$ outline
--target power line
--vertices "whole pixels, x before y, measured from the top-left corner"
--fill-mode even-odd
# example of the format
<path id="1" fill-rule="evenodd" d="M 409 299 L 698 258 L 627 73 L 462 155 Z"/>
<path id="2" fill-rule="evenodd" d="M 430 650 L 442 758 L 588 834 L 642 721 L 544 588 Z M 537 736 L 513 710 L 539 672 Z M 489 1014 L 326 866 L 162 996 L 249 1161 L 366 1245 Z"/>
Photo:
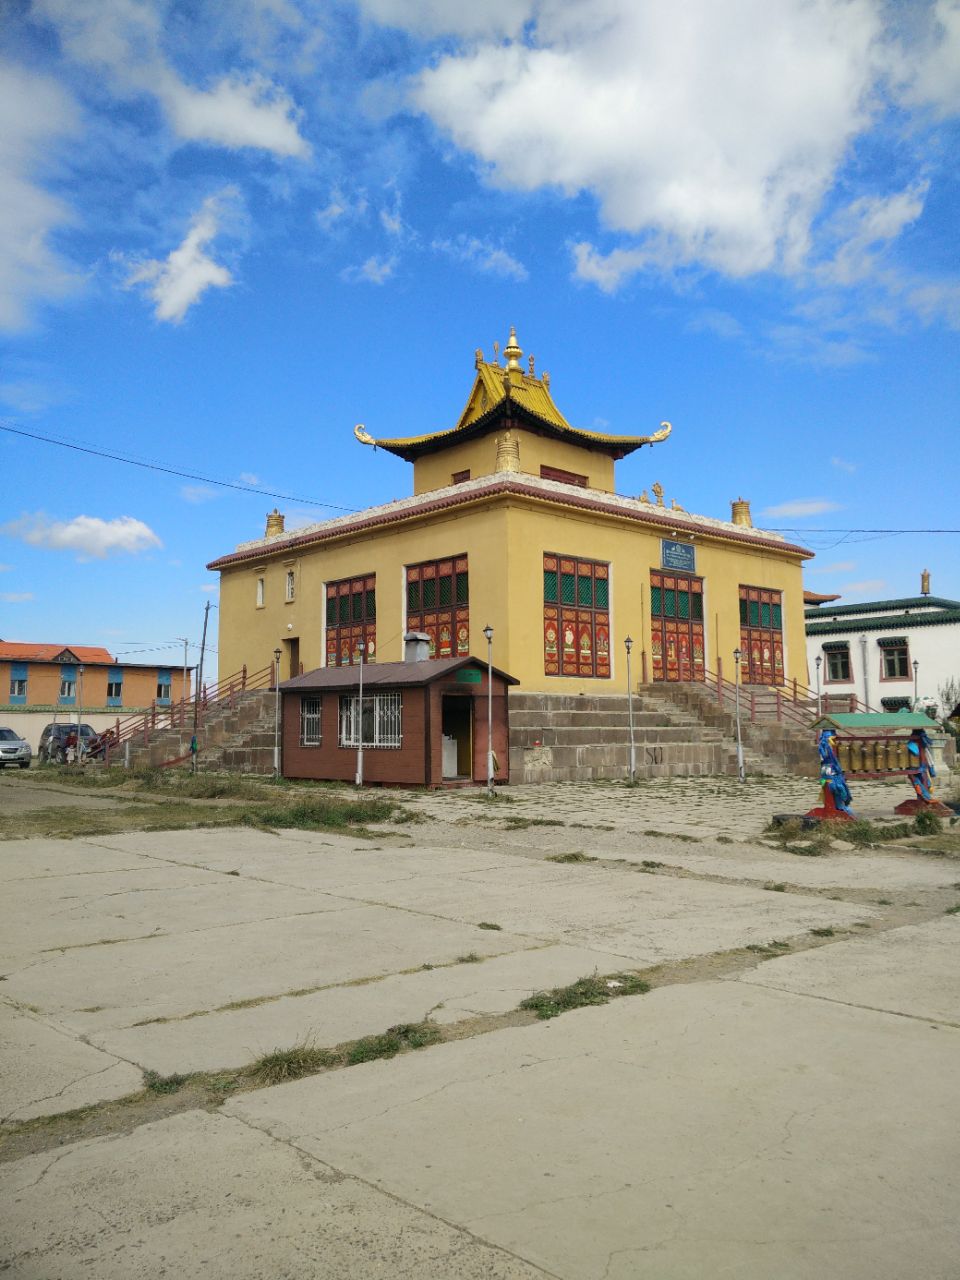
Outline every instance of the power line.
<path id="1" fill-rule="evenodd" d="M 245 493 L 356 514 L 359 509 L 324 501 L 267 490 L 185 471 L 82 445 L 14 427 L 0 422 L 0 430 L 13 434 L 94 456 L 182 478 L 189 479 Z M 960 535 L 960 529 L 888 528 L 823 528 L 772 526 L 765 526 L 758 531 L 798 534 L 806 536 L 813 534 L 874 535 Z"/>
<path id="2" fill-rule="evenodd" d="M 354 513 L 357 509 L 334 503 L 280 493 L 185 471 L 103 450 L 85 446 L 0 423 L 0 430 L 23 437 L 137 467 L 246 493 L 258 495 L 295 503 Z"/>

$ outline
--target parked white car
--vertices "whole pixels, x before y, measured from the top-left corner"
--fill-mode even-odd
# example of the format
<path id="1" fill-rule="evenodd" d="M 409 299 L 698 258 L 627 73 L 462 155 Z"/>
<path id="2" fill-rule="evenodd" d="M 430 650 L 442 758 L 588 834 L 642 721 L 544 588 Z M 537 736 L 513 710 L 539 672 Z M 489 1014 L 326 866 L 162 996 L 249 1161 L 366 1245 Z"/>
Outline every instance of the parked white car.
<path id="1" fill-rule="evenodd" d="M 28 742 L 22 738 L 12 729 L 5 727 L 0 727 L 0 768 L 9 765 L 17 765 L 22 769 L 29 768 L 32 758 L 32 750 Z"/>

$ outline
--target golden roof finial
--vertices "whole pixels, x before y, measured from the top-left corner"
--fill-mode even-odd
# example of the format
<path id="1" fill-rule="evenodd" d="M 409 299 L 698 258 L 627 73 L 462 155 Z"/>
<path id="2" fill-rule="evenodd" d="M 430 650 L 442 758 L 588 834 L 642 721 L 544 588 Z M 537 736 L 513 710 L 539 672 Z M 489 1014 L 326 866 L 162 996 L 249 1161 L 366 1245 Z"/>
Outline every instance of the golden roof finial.
<path id="1" fill-rule="evenodd" d="M 517 341 L 515 327 L 511 325 L 508 342 L 504 349 L 504 354 L 507 359 L 507 369 L 521 371 L 520 360 L 523 353 Z"/>
<path id="2" fill-rule="evenodd" d="M 499 342 L 495 340 L 493 343 L 494 357 L 493 363 L 499 365 L 499 356 L 500 346 Z"/>
<path id="3" fill-rule="evenodd" d="M 267 514 L 266 521 L 265 537 L 274 537 L 284 533 L 284 524 L 285 518 L 275 506 L 272 512 Z"/>
<path id="4" fill-rule="evenodd" d="M 529 375 L 531 378 L 535 377 L 535 358 L 533 354 L 528 355 L 528 361 Z"/>
<path id="5" fill-rule="evenodd" d="M 475 351 L 475 368 L 479 369 L 483 361 L 483 352 L 481 348 L 477 348 Z"/>

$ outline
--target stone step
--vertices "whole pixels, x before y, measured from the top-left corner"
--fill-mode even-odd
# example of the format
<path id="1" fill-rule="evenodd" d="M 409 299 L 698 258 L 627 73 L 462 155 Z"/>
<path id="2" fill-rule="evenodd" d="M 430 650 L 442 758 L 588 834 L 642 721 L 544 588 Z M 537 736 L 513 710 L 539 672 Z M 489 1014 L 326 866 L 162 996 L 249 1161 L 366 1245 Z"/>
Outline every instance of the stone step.
<path id="1" fill-rule="evenodd" d="M 628 726 L 630 721 L 629 710 L 623 709 L 594 711 L 582 710 L 530 709 L 514 710 L 511 705 L 510 712 L 510 728 L 575 726 L 600 727 Z M 635 726 L 669 724 L 674 722 L 661 710 L 644 710 L 635 705 L 633 719 Z"/>
<path id="2" fill-rule="evenodd" d="M 511 724 L 510 737 L 511 745 L 524 748 L 561 745 L 578 746 L 617 744 L 629 745 L 629 730 L 625 727 L 606 729 L 585 728 L 527 729 L 515 730 Z M 722 736 L 718 731 L 696 726 L 647 727 L 634 729 L 634 739 L 636 743 L 710 743 L 723 741 Z"/>

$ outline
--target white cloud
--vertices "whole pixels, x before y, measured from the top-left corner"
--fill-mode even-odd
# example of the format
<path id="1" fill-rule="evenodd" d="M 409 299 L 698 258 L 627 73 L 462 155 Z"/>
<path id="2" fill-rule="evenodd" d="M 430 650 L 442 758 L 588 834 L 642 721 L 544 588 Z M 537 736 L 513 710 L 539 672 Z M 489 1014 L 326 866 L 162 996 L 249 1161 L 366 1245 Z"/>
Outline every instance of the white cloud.
<path id="1" fill-rule="evenodd" d="M 52 520 L 42 513 L 23 516 L 0 527 L 0 533 L 19 539 L 30 545 L 55 550 L 65 550 L 77 552 L 80 559 L 102 558 L 115 553 L 137 554 L 162 545 L 161 540 L 145 523 L 131 516 L 122 516 L 109 520 L 80 514 L 69 521 Z"/>
<path id="2" fill-rule="evenodd" d="M 489 240 L 461 234 L 455 240 L 445 239 L 434 240 L 431 247 L 451 258 L 484 272 L 521 282 L 528 279 L 529 273 L 522 263 L 501 247 L 495 245 Z"/>
<path id="3" fill-rule="evenodd" d="M 0 601 L 7 603 L 18 603 L 31 601 L 35 598 L 33 593 L 28 592 L 16 593 L 0 593 Z"/>
<path id="4" fill-rule="evenodd" d="M 533 7 L 529 0 L 487 0 L 482 4 L 454 3 L 450 0 L 359 0 L 360 7 L 368 17 L 379 23 L 427 36 L 441 34 L 494 37 L 519 35 Z"/>
<path id="5" fill-rule="evenodd" d="M 870 278 L 877 273 L 880 253 L 923 213 L 929 182 L 916 182 L 904 190 L 885 197 L 868 196 L 857 199 L 832 218 L 827 233 L 839 243 L 832 258 L 820 265 L 816 273 L 829 284 L 848 285 Z"/>
<path id="6" fill-rule="evenodd" d="M 356 221 L 364 217 L 368 208 L 368 202 L 365 193 L 361 191 L 352 198 L 344 194 L 338 186 L 331 191 L 327 206 L 316 211 L 314 215 L 319 226 L 325 231 L 329 231 L 335 227 L 347 222 Z"/>
<path id="7" fill-rule="evenodd" d="M 917 46 L 909 50 L 895 48 L 891 51 L 894 68 L 901 80 L 901 94 L 908 104 L 931 106 L 938 115 L 945 116 L 960 109 L 960 0 L 938 0 L 925 14 L 927 26 L 922 32 Z"/>
<path id="8" fill-rule="evenodd" d="M 50 244 L 51 237 L 73 220 L 68 207 L 37 184 L 45 165 L 52 157 L 54 140 L 73 134 L 78 126 L 77 111 L 66 93 L 53 81 L 12 64 L 0 60 L 0 280 L 0 329 L 18 330 L 29 326 L 36 303 L 64 296 L 78 286 L 81 280 Z"/>
<path id="9" fill-rule="evenodd" d="M 175 72 L 161 51 L 163 21 L 160 7 L 137 0 L 99 0 L 94 4 L 78 4 L 73 0 L 34 0 L 33 14 L 55 27 L 65 55 L 99 72 L 116 94 L 128 98 L 153 97 L 163 108 L 173 130 L 182 140 L 204 142 L 229 148 L 256 148 L 284 157 L 306 156 L 310 149 L 298 130 L 298 111 L 283 90 L 258 73 L 227 75 L 206 91 L 188 84 Z"/>
<path id="10" fill-rule="evenodd" d="M 253 486 L 257 486 L 261 483 L 260 479 L 256 474 L 249 472 L 241 472 L 238 478 L 241 483 Z"/>
<path id="11" fill-rule="evenodd" d="M 817 498 L 805 498 L 792 500 L 764 509 L 760 514 L 765 517 L 809 517 L 843 509 L 841 505 L 829 500 Z"/>
<path id="12" fill-rule="evenodd" d="M 214 583 L 202 584 L 199 589 L 201 592 L 208 593 L 216 593 L 219 589 L 219 582 Z"/>
<path id="13" fill-rule="evenodd" d="M 150 260 L 133 269 L 125 280 L 128 287 L 138 284 L 148 285 L 147 293 L 155 303 L 155 315 L 158 320 L 179 323 L 193 304 L 211 287 L 229 287 L 234 281 L 229 269 L 215 262 L 204 250 L 218 233 L 222 197 L 235 194 L 229 187 L 220 197 L 208 197 L 194 218 L 183 242 L 163 260 Z"/>
<path id="14" fill-rule="evenodd" d="M 849 474 L 855 474 L 858 469 L 857 465 L 847 461 L 837 456 L 834 456 L 829 459 L 832 466 Z"/>
<path id="15" fill-rule="evenodd" d="M 744 330 L 740 322 L 732 315 L 723 311 L 709 308 L 700 312 L 690 320 L 687 326 L 689 332 L 709 332 L 725 339 L 733 339 L 743 336 Z"/>
<path id="16" fill-rule="evenodd" d="M 613 293 L 630 277 L 652 265 L 655 256 L 646 249 L 616 249 L 607 254 L 601 254 L 590 242 L 576 242 L 571 247 L 574 259 L 574 277 L 585 282 L 594 284 L 604 292 Z"/>
<path id="17" fill-rule="evenodd" d="M 869 579 L 842 585 L 842 592 L 844 596 L 853 595 L 872 595 L 887 589 L 887 580 L 877 579 Z"/>
<path id="18" fill-rule="evenodd" d="M 13 566 L 5 563 L 0 563 L 0 572 L 8 572 L 12 570 Z"/>
<path id="19" fill-rule="evenodd" d="M 879 9 L 867 0 L 744 0 L 733 8 L 707 0 L 646 0 L 600 0 L 590 7 L 567 0 L 542 4 L 525 43 L 481 42 L 442 57 L 416 80 L 413 100 L 458 146 L 479 158 L 495 185 L 527 191 L 554 186 L 570 196 L 588 191 L 597 198 L 604 221 L 612 228 L 645 237 L 618 258 L 581 245 L 576 273 L 611 291 L 628 274 L 651 264 L 701 263 L 735 277 L 770 269 L 797 272 L 807 255 L 813 219 L 851 143 L 870 121 L 881 31 Z M 394 12 L 404 6 L 381 0 L 381 6 Z"/>
<path id="20" fill-rule="evenodd" d="M 62 402 L 66 397 L 62 391 L 41 382 L 28 379 L 0 383 L 0 401 L 24 413 L 37 413 Z"/>
<path id="21" fill-rule="evenodd" d="M 193 504 L 200 504 L 216 498 L 220 496 L 219 492 L 207 486 L 203 485 L 183 485 L 180 490 L 181 497 L 186 501 Z"/>
<path id="22" fill-rule="evenodd" d="M 384 284 L 393 274 L 398 263 L 395 257 L 386 258 L 375 256 L 370 256 L 361 265 L 348 267 L 341 272 L 341 278 L 348 282 L 364 282 L 379 285 Z"/>
<path id="23" fill-rule="evenodd" d="M 857 567 L 856 562 L 852 561 L 841 561 L 823 565 L 816 565 L 810 568 L 808 572 L 821 574 L 851 572 Z"/>

